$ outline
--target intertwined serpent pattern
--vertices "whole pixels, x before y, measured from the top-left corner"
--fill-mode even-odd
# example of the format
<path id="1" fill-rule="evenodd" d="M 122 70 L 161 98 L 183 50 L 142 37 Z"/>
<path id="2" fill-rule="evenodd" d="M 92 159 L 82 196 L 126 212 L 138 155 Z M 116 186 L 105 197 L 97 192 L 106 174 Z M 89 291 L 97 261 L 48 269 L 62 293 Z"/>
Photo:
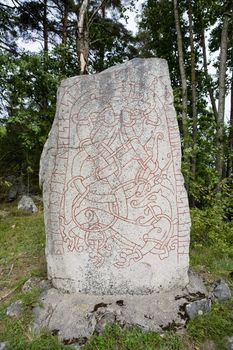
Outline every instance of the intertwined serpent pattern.
<path id="1" fill-rule="evenodd" d="M 115 255 L 111 263 L 117 268 L 122 269 L 140 261 L 148 254 L 155 254 L 162 260 L 168 258 L 171 251 L 176 251 L 177 258 L 188 253 L 188 231 L 190 223 L 189 219 L 187 198 L 183 185 L 183 178 L 180 172 L 180 142 L 177 122 L 175 118 L 171 95 L 162 77 L 150 75 L 146 80 L 135 79 L 137 71 L 126 79 L 122 73 L 115 72 L 114 84 L 106 82 L 100 89 L 93 76 L 92 82 L 82 86 L 77 82 L 71 87 L 64 86 L 60 91 L 60 102 L 57 119 L 58 141 L 50 183 L 49 220 L 48 224 L 54 243 L 54 254 L 63 254 L 69 252 L 75 254 L 88 254 L 90 260 L 97 268 L 109 262 L 109 257 Z"/>

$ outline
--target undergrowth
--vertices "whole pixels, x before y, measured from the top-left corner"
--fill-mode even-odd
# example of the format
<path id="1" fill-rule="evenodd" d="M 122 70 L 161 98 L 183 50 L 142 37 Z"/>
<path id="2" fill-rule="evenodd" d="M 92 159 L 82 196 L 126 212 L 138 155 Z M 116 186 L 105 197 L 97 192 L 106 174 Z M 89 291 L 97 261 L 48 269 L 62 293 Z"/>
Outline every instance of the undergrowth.
<path id="1" fill-rule="evenodd" d="M 206 272 L 212 274 L 213 279 L 214 277 L 221 276 L 225 278 L 230 282 L 229 275 L 233 270 L 233 221 L 230 220 L 226 213 L 230 212 L 223 206 L 221 206 L 221 202 L 217 201 L 211 208 L 202 209 L 202 210 L 196 208 L 191 211 L 192 224 L 191 233 L 191 244 L 190 255 L 191 265 L 200 272 Z"/>

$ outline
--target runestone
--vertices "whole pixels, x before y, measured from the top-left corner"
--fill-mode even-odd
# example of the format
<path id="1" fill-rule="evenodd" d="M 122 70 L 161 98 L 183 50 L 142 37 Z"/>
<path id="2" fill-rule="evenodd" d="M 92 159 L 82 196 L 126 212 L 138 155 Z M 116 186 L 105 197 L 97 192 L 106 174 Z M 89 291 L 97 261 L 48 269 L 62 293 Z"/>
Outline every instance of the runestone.
<path id="1" fill-rule="evenodd" d="M 47 238 L 46 251 L 48 274 L 54 286 L 66 291 L 93 294 L 148 294 L 156 291 L 167 290 L 175 286 L 185 286 L 188 282 L 190 216 L 187 196 L 181 171 L 181 145 L 167 63 L 163 59 L 152 58 L 150 59 L 135 59 L 123 64 L 115 66 L 95 75 L 73 77 L 63 81 L 58 91 L 56 116 L 41 158 L 40 179 L 43 188 L 46 234 Z"/>

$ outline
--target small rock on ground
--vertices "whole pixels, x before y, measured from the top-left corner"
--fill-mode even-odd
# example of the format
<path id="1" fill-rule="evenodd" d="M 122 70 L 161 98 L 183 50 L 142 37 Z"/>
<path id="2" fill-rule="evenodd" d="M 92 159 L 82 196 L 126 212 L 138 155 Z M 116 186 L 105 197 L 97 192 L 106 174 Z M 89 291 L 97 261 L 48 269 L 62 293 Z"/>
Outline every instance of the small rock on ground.
<path id="1" fill-rule="evenodd" d="M 206 340 L 200 347 L 200 350 L 217 350 L 216 346 L 214 342 L 215 341 L 210 340 Z"/>
<path id="2" fill-rule="evenodd" d="M 99 334 L 101 334 L 104 330 L 106 326 L 106 325 L 113 324 L 116 320 L 116 314 L 113 312 L 107 312 L 107 313 L 102 316 L 102 317 L 97 323 L 95 327 L 95 331 Z"/>
<path id="3" fill-rule="evenodd" d="M 194 301 L 186 305 L 185 308 L 186 313 L 191 321 L 194 317 L 198 315 L 202 315 L 203 313 L 207 313 L 211 308 L 211 300 L 206 298 L 203 299 Z"/>
<path id="4" fill-rule="evenodd" d="M 0 342 L 0 350 L 7 350 L 8 347 L 8 343 L 6 342 Z"/>
<path id="5" fill-rule="evenodd" d="M 34 213 L 38 212 L 38 208 L 36 206 L 31 197 L 24 195 L 20 200 L 18 204 L 18 208 L 19 210 L 23 210 L 28 211 Z"/>
<path id="6" fill-rule="evenodd" d="M 0 210 L 0 218 L 4 218 L 8 216 L 9 214 L 10 213 L 4 210 Z M 0 349 L 1 350 L 1 347 Z"/>
<path id="7" fill-rule="evenodd" d="M 226 345 L 228 350 L 233 350 L 233 335 L 232 337 L 228 337 L 226 341 Z"/>
<path id="8" fill-rule="evenodd" d="M 189 277 L 189 283 L 186 287 L 187 290 L 189 294 L 196 294 L 203 295 L 203 297 L 208 295 L 208 292 L 206 287 L 203 281 L 203 278 L 197 273 L 191 270 L 190 269 L 188 273 Z"/>
<path id="9" fill-rule="evenodd" d="M 229 287 L 226 282 L 222 279 L 220 279 L 213 284 L 213 288 L 212 292 L 213 298 L 218 300 L 221 301 L 225 301 L 231 298 L 231 292 Z"/>
<path id="10" fill-rule="evenodd" d="M 34 288 L 38 288 L 44 290 L 45 290 L 51 287 L 50 282 L 47 280 L 42 280 L 38 277 L 31 277 L 25 282 L 22 288 L 22 291 L 25 292 L 31 291 Z"/>
<path id="11" fill-rule="evenodd" d="M 79 350 L 82 348 L 82 345 L 76 344 L 72 344 L 72 349 Z"/>
<path id="12" fill-rule="evenodd" d="M 32 277 L 30 278 L 26 281 L 22 287 L 22 291 L 25 292 L 31 291 L 34 288 L 39 288 L 40 278 L 36 277 Z"/>
<path id="13" fill-rule="evenodd" d="M 22 309 L 22 301 L 20 300 L 18 300 L 8 306 L 6 312 L 7 316 L 12 317 L 19 317 L 21 313 Z"/>
<path id="14" fill-rule="evenodd" d="M 23 182 L 22 178 L 16 178 L 13 176 L 9 176 L 8 179 L 12 184 L 12 185 L 9 190 L 8 195 L 8 201 L 12 202 L 13 201 L 17 199 L 17 198 L 25 193 L 26 193 L 26 188 Z"/>

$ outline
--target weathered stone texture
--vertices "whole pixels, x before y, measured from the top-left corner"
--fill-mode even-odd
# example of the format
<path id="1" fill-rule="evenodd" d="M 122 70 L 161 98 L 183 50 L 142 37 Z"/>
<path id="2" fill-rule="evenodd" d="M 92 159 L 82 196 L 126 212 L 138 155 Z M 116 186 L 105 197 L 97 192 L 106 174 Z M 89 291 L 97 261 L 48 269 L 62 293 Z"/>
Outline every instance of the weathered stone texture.
<path id="1" fill-rule="evenodd" d="M 72 292 L 100 294 L 146 294 L 176 285 L 184 286 L 189 281 L 187 276 L 190 220 L 187 197 L 180 168 L 181 158 L 180 140 L 166 60 L 154 59 L 135 59 L 95 75 L 74 77 L 63 81 L 58 91 L 56 116 L 42 155 L 40 176 L 43 187 L 47 241 L 46 250 L 49 276 L 52 280 L 54 286 Z"/>
<path id="2" fill-rule="evenodd" d="M 213 299 L 216 299 L 220 301 L 225 301 L 231 298 L 231 291 L 229 287 L 226 282 L 222 279 L 221 279 L 217 281 L 216 281 L 212 287 L 212 295 Z"/>
<path id="3" fill-rule="evenodd" d="M 27 196 L 28 195 L 23 195 L 18 204 L 18 209 L 21 210 L 28 211 L 33 213 L 37 213 L 38 211 L 38 209 L 31 197 Z"/>
<path id="4" fill-rule="evenodd" d="M 115 323 L 126 328 L 139 327 L 145 331 L 162 331 L 166 329 L 181 329 L 185 326 L 186 320 L 180 308 L 187 300 L 183 297 L 176 300 L 175 295 L 181 291 L 174 290 L 148 295 L 106 295 L 102 296 L 98 295 L 86 295 L 78 293 L 64 293 L 53 288 L 45 292 L 40 301 L 41 305 L 34 308 L 35 321 L 31 329 L 35 334 L 45 327 L 52 331 L 56 330 L 58 336 L 61 340 L 78 339 L 87 339 L 94 333 L 101 333 L 104 329 L 106 325 Z"/>

